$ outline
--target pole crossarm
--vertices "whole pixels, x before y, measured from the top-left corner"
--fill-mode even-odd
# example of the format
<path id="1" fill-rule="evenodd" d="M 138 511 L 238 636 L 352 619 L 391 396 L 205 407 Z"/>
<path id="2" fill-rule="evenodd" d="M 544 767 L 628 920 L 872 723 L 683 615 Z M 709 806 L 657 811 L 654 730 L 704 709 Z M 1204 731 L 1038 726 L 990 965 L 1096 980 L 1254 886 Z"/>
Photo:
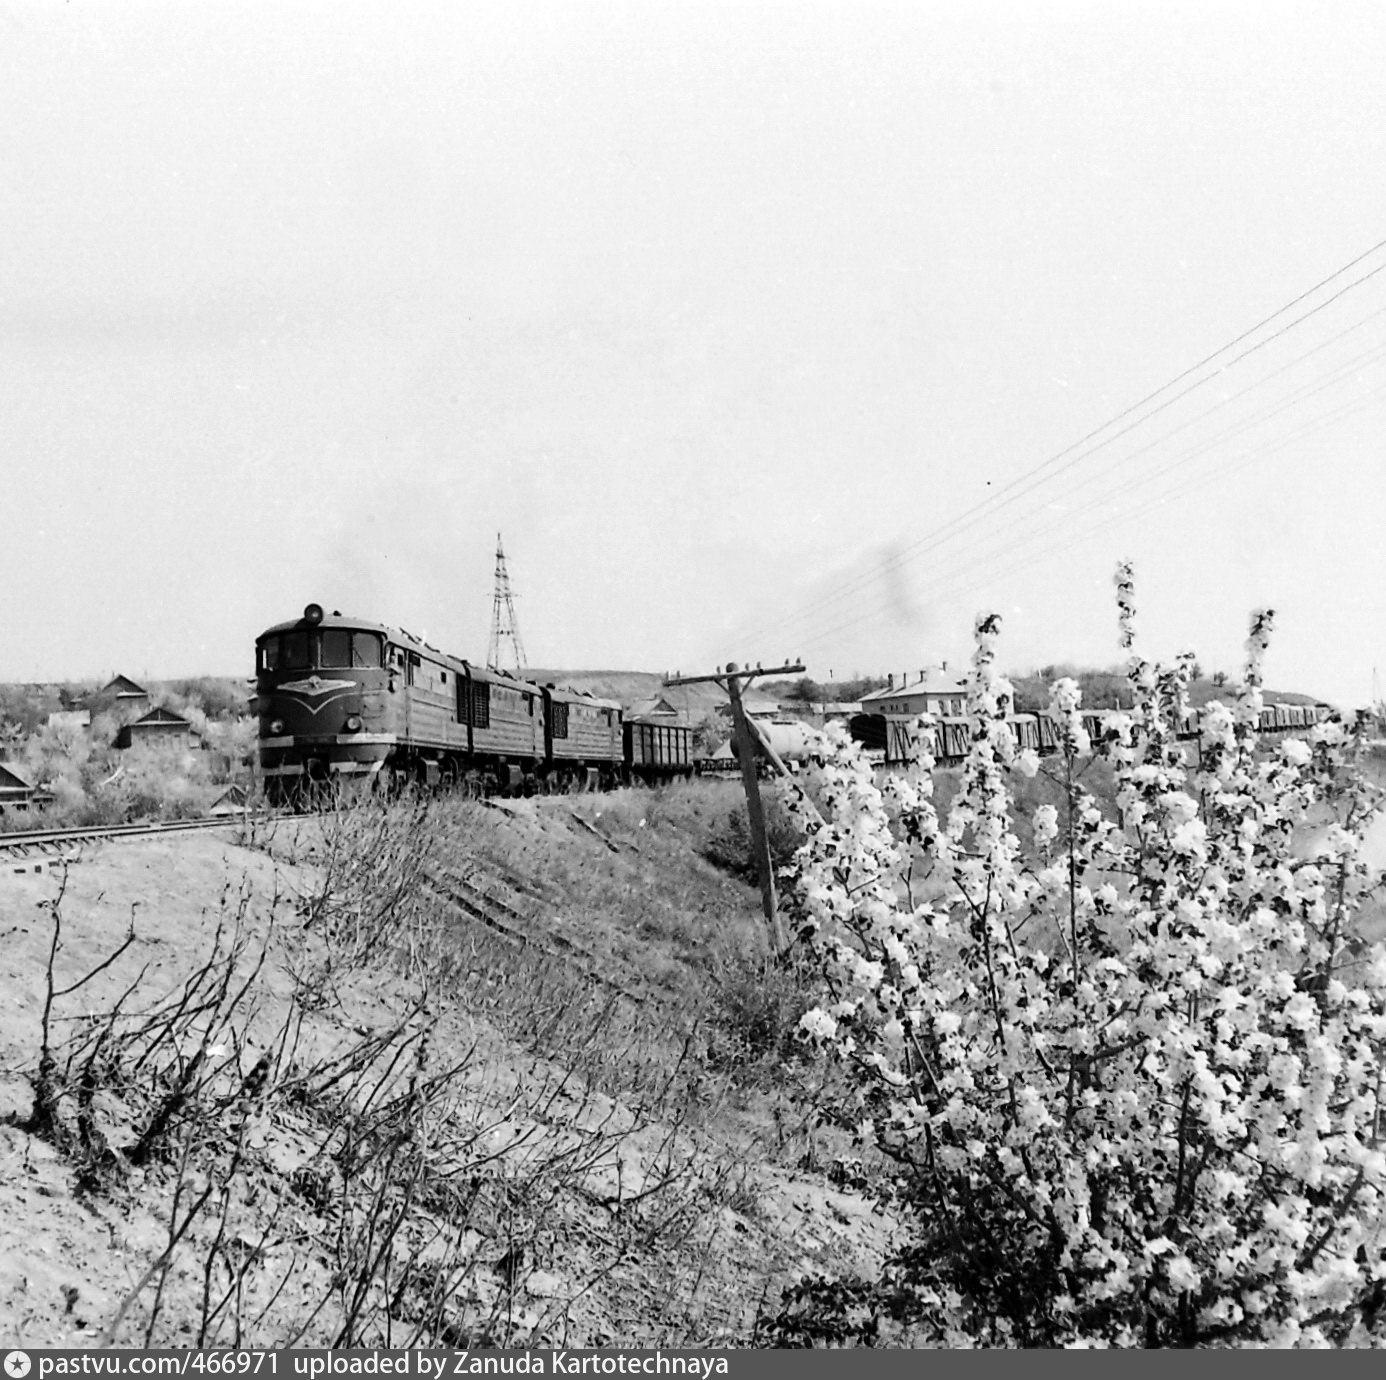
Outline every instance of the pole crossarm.
<path id="1" fill-rule="evenodd" d="M 725 689 L 728 678 L 733 675 L 738 681 L 748 683 L 756 677 L 803 673 L 806 667 L 802 663 L 770 668 L 757 667 L 740 669 L 734 663 L 729 663 L 727 670 L 707 675 L 686 677 L 680 676 L 670 677 L 666 676 L 662 682 L 665 687 L 670 687 L 698 683 L 716 682 Z"/>

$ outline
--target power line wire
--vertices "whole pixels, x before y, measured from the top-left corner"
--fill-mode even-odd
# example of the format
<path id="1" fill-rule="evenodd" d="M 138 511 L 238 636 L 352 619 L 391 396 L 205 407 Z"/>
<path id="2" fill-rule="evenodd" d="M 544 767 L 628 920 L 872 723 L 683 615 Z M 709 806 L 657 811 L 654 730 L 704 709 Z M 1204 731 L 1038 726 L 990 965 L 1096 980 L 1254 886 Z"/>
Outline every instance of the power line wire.
<path id="1" fill-rule="evenodd" d="M 1214 480 L 1240 471 L 1250 464 L 1283 449 L 1313 432 L 1330 427 L 1372 405 L 1386 390 L 1385 384 L 1353 403 L 1343 405 L 1309 421 L 1270 444 L 1257 447 L 1225 463 L 1131 511 L 1107 515 L 1108 528 L 1123 525 L 1168 502 L 1170 498 L 1195 492 Z M 1067 514 L 1045 528 L 1036 530 L 1022 545 L 1052 533 L 1063 526 L 1070 534 L 1017 562 L 989 571 L 995 579 L 1029 568 L 1051 555 L 1073 547 L 1074 540 L 1070 530 L 1077 519 L 1102 507 L 1109 495 L 1099 495 L 1081 508 Z M 815 647 L 848 628 L 867 626 L 879 622 L 885 611 L 876 608 L 797 640 L 801 649 Z M 968 573 L 992 558 L 989 554 L 967 563 L 928 592 L 937 602 L 971 586 Z M 1147 478 L 1158 479 L 1206 451 L 1207 445 L 1188 453 Z"/>
<path id="2" fill-rule="evenodd" d="M 1225 399 L 1091 474 L 1073 481 L 1064 491 L 1065 496 L 1115 474 L 1123 466 L 1237 402 L 1386 313 L 1382 307 Z M 1178 453 L 1176 465 L 1209 452 L 1223 442 L 1298 405 L 1344 379 L 1358 366 L 1381 358 L 1381 346 L 1357 354 L 1319 377 L 1302 384 L 1285 398 L 1260 408 L 1236 423 Z M 801 645 L 813 629 L 808 626 L 827 606 L 839 601 L 842 588 L 864 591 L 894 563 L 893 557 L 874 570 L 853 579 L 832 594 L 796 611 L 777 628 L 778 635 L 796 637 Z M 1049 529 L 1037 528 L 1034 513 L 1030 511 L 1013 515 L 985 531 L 982 540 L 993 546 L 1024 545 Z M 941 546 L 928 553 L 921 552 L 913 561 L 916 576 L 947 558 Z M 989 558 L 989 554 L 972 551 L 963 558 L 963 568 Z M 1146 481 L 1142 475 L 1119 483 L 1138 487 Z M 785 628 L 802 623 L 806 631 L 787 633 Z M 859 610 L 848 622 L 833 625 L 840 628 L 862 618 Z M 1158 477 L 1172 467 L 1154 471 Z"/>
<path id="3" fill-rule="evenodd" d="M 1386 356 L 1386 345 L 1360 353 L 1318 379 L 1311 380 L 1280 401 L 1265 406 L 1211 436 L 1198 441 L 1194 446 L 1179 453 L 1176 466 L 1209 452 L 1225 441 L 1276 417 L 1342 381 L 1364 363 L 1374 363 Z M 1124 465 L 1219 410 L 1220 404 L 1191 421 L 1175 428 L 1095 473 L 1076 480 L 1064 491 L 1066 496 L 1112 475 Z M 985 540 L 994 543 L 1007 539 L 1012 529 L 1032 527 L 1034 521 L 1033 514 L 1015 515 L 1002 526 L 986 530 Z M 1141 474 L 1132 479 L 1121 481 L 1122 487 L 1138 487 L 1146 481 L 1145 474 Z M 1238 400 L 1258 387 L 1258 383 L 1226 399 L 1228 403 Z M 942 558 L 942 551 L 933 553 L 936 560 Z M 1161 475 L 1173 466 L 1154 472 Z"/>
<path id="4" fill-rule="evenodd" d="M 976 525 L 968 520 L 1002 508 L 1071 468 L 1236 365 L 1288 333 L 1386 269 L 1385 262 L 1341 288 L 1320 303 L 1130 423 L 1043 479 L 1045 472 L 1236 347 L 1386 247 L 1383 239 L 1220 347 L 1100 425 L 967 510 L 930 531 L 890 558 L 891 565 L 916 558 L 911 554 Z M 824 606 L 842 600 L 867 585 L 886 569 L 887 561 L 817 603 Z M 775 623 L 746 635 L 760 638 L 779 635 L 783 623 Z"/>

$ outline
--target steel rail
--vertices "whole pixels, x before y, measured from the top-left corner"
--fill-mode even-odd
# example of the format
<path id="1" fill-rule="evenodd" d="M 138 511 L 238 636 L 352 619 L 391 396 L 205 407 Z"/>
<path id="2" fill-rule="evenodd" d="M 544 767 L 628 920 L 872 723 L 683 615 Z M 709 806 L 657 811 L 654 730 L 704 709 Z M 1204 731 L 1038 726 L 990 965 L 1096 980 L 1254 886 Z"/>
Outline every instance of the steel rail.
<path id="1" fill-rule="evenodd" d="M 77 828 L 17 831 L 0 834 L 0 855 L 26 857 L 36 853 L 51 855 L 55 850 L 62 851 L 73 845 L 116 839 L 151 837 L 240 825 L 245 817 L 239 813 L 218 817 L 138 824 L 91 826 Z"/>

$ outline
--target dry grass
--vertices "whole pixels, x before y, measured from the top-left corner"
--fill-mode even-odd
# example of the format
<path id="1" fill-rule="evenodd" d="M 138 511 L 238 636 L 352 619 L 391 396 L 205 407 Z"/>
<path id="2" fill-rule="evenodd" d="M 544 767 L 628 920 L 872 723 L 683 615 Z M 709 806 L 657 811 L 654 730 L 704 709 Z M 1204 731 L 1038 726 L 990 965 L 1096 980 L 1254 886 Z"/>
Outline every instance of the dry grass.
<path id="1" fill-rule="evenodd" d="M 128 947 L 88 937 L 90 895 L 55 894 L 48 910 L 52 942 L 34 950 L 52 995 L 24 1070 L 32 1096 L 3 1135 L 56 1156 L 52 1194 L 77 1195 L 106 1220 L 146 1224 L 120 1285 L 66 1284 L 102 1301 L 90 1319 L 107 1342 L 144 1345 L 691 1344 L 752 1335 L 755 1309 L 810 1263 L 826 1269 L 848 1258 L 878 1259 L 883 1227 L 826 1180 L 842 1139 L 816 1125 L 807 1068 L 770 1086 L 797 998 L 764 1003 L 756 894 L 698 856 L 705 829 L 725 804 L 677 789 L 489 808 L 455 802 L 370 806 L 330 817 L 250 823 L 243 836 L 276 877 L 272 893 L 224 885 L 216 924 L 181 933 L 146 922 Z M 431 876 L 459 876 L 507 908 L 508 933 L 460 909 Z M 149 944 L 164 965 L 151 988 Z M 826 1227 L 804 1208 L 822 1197 Z M 48 1335 L 63 1336 L 60 1307 Z"/>

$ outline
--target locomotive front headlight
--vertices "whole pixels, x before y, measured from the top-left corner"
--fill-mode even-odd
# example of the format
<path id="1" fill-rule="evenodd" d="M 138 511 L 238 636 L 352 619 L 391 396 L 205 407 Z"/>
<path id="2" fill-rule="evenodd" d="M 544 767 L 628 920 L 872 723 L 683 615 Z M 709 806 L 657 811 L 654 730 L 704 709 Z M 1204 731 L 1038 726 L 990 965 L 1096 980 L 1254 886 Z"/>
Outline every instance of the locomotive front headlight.
<path id="1" fill-rule="evenodd" d="M 275 719 L 269 724 L 269 728 L 271 736 L 278 736 L 283 733 L 285 726 L 283 719 Z"/>
<path id="2" fill-rule="evenodd" d="M 352 733 L 360 731 L 362 727 L 362 719 L 357 715 L 353 714 L 348 716 L 345 722 L 345 728 L 347 732 Z"/>

